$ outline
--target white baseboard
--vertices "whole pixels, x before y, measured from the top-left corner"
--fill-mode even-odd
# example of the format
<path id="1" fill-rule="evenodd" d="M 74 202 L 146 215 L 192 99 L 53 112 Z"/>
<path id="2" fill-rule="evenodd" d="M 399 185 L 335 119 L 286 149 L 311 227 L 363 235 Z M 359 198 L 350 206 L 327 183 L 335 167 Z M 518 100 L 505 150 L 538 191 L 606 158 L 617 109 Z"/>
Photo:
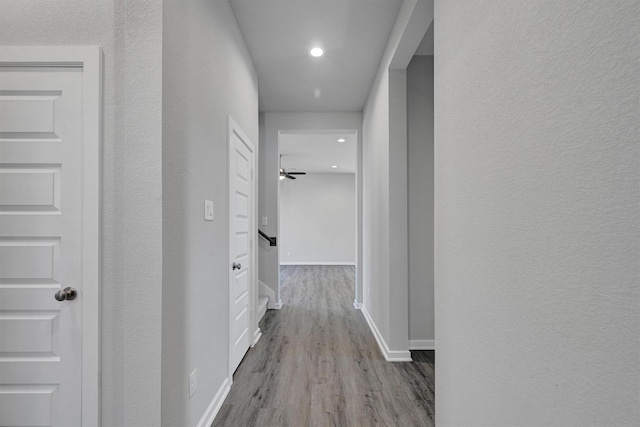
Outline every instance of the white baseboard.
<path id="1" fill-rule="evenodd" d="M 363 304 L 361 310 L 375 338 L 383 355 L 388 362 L 412 362 L 411 354 L 409 350 L 390 350 L 387 344 L 378 329 L 375 323 L 368 312 L 365 306 Z"/>
<path id="2" fill-rule="evenodd" d="M 358 309 L 362 309 L 363 304 L 356 301 L 358 300 L 354 300 L 353 304 L 354 308 Z"/>
<path id="3" fill-rule="evenodd" d="M 211 425 L 220 409 L 230 390 L 231 386 L 231 382 L 229 378 L 224 380 L 209 406 L 197 425 L 199 427 L 207 427 Z"/>
<path id="4" fill-rule="evenodd" d="M 409 340 L 409 349 L 412 350 L 435 350 L 435 340 Z"/>
<path id="5" fill-rule="evenodd" d="M 257 343 L 262 335 L 260 328 L 257 328 L 255 332 L 254 331 L 253 341 L 251 347 L 254 347 Z"/>
<path id="6" fill-rule="evenodd" d="M 290 266 L 293 265 L 316 265 L 337 266 L 354 266 L 357 264 L 354 262 L 280 262 L 280 265 Z"/>
<path id="7" fill-rule="evenodd" d="M 258 282 L 259 290 L 259 295 L 263 295 L 268 297 L 269 301 L 267 305 L 267 309 L 279 309 L 283 306 L 281 302 L 276 303 L 275 292 L 268 286 L 259 280 Z"/>

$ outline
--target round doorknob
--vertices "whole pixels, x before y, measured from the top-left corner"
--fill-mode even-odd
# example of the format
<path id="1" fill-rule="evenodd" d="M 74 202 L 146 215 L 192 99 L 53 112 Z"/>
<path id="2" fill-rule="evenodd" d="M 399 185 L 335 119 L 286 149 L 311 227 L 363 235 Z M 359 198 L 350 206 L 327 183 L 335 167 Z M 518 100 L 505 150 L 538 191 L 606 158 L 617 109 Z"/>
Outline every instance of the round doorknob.
<path id="1" fill-rule="evenodd" d="M 76 298 L 77 294 L 76 288 L 68 287 L 67 288 L 60 290 L 55 294 L 55 298 L 57 301 L 72 300 Z"/>
<path id="2" fill-rule="evenodd" d="M 235 269 L 240 270 L 241 268 L 241 264 L 239 263 L 233 262 L 232 266 L 232 270 L 237 270 Z"/>

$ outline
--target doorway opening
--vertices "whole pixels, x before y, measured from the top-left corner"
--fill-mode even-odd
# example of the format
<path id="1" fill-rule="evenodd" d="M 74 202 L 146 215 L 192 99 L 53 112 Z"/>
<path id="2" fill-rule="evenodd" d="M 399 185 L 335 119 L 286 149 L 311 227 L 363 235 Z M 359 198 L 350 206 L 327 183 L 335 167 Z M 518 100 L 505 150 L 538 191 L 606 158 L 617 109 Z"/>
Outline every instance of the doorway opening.
<path id="1" fill-rule="evenodd" d="M 358 133 L 353 129 L 324 130 L 280 130 L 278 136 L 280 177 L 278 191 L 279 270 L 290 270 L 295 266 L 352 266 L 356 277 L 358 269 L 358 186 Z M 354 289 L 354 300 L 358 301 L 358 287 L 356 278 Z"/>

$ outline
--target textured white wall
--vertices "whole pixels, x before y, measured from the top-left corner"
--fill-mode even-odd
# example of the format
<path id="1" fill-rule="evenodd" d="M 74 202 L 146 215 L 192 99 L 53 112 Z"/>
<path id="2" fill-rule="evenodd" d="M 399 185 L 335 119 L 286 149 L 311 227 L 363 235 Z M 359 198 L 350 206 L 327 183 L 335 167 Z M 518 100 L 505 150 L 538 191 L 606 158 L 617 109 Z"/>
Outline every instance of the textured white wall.
<path id="1" fill-rule="evenodd" d="M 362 145 L 362 114 L 349 112 L 339 113 L 286 113 L 266 112 L 260 114 L 260 157 L 258 190 L 259 194 L 258 218 L 268 217 L 268 226 L 260 225 L 260 229 L 271 236 L 278 236 L 278 202 L 279 176 L 278 171 L 279 165 L 278 132 L 282 130 L 289 130 L 356 129 L 358 136 L 358 151 Z M 278 247 L 272 247 L 263 239 L 259 239 L 259 279 L 273 290 L 276 294 L 276 298 L 279 302 L 279 272 Z M 357 272 L 356 285 L 356 292 L 359 293 L 361 288 L 361 278 Z M 362 185 L 356 175 L 356 186 Z"/>
<path id="2" fill-rule="evenodd" d="M 433 102 L 433 56 L 414 56 L 407 69 L 407 109 L 408 131 L 408 179 L 409 241 L 409 340 L 431 340 L 435 339 L 434 320 L 434 276 L 433 263 L 434 227 L 433 204 L 434 193 L 433 184 L 434 167 L 433 154 L 433 121 L 434 117 Z"/>
<path id="3" fill-rule="evenodd" d="M 229 113 L 257 148 L 258 142 L 258 107 L 257 76 L 228 2 L 199 0 L 186 3 L 178 1 L 165 2 L 163 18 L 163 178 L 164 252 L 163 277 L 162 424 L 169 426 L 196 426 L 228 375 L 228 283 L 229 271 L 228 238 L 228 158 L 227 117 Z M 204 222 L 203 207 L 205 198 L 214 202 L 214 222 Z M 188 375 L 197 368 L 198 391 L 189 399 Z"/>
<path id="4" fill-rule="evenodd" d="M 110 0 L 61 0 L 56 2 L 0 0 L 0 43 L 4 45 L 100 45 L 104 51 L 103 154 L 102 177 L 103 188 L 102 207 L 102 425 L 160 425 L 161 265 L 162 260 L 161 159 L 161 30 L 162 3 L 154 0 L 130 2 Z"/>
<path id="5" fill-rule="evenodd" d="M 115 306 L 123 307 L 124 351 L 124 389 L 125 425 L 153 425 L 160 421 L 159 407 L 161 392 L 161 360 L 162 282 L 162 152 L 162 100 L 161 95 L 162 73 L 162 5 L 155 0 L 125 2 L 124 98 L 121 106 L 124 110 L 125 121 L 124 174 L 123 245 L 119 246 L 124 258 L 124 274 L 123 293 L 115 295 Z"/>
<path id="6" fill-rule="evenodd" d="M 295 263 L 299 264 L 312 263 L 348 263 L 355 264 L 356 248 L 356 207 L 355 174 L 331 173 L 310 173 L 295 180 L 280 180 L 280 227 L 281 263 Z"/>
<path id="7" fill-rule="evenodd" d="M 591 1 L 577 0 L 533 2 L 435 0 L 435 106 L 436 338 L 438 349 L 436 384 L 436 422 L 439 426 L 480 425 L 583 425 L 640 426 L 640 107 L 640 1 Z"/>

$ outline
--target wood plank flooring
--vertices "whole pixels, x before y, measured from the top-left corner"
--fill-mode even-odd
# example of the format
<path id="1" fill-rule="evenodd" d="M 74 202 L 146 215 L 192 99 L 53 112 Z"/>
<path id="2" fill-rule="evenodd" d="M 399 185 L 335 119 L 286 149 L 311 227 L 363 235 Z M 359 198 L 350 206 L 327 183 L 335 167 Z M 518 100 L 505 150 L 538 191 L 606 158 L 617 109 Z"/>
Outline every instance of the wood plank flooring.
<path id="1" fill-rule="evenodd" d="M 212 426 L 292 426 L 432 426 L 434 422 L 434 351 L 412 352 L 413 363 L 390 363 L 385 361 L 361 312 L 353 308 L 354 286 L 354 266 L 282 266 L 281 271 L 283 309 L 268 311 L 261 323 L 263 335 L 257 345 L 248 352 L 235 374 L 232 388 Z"/>

